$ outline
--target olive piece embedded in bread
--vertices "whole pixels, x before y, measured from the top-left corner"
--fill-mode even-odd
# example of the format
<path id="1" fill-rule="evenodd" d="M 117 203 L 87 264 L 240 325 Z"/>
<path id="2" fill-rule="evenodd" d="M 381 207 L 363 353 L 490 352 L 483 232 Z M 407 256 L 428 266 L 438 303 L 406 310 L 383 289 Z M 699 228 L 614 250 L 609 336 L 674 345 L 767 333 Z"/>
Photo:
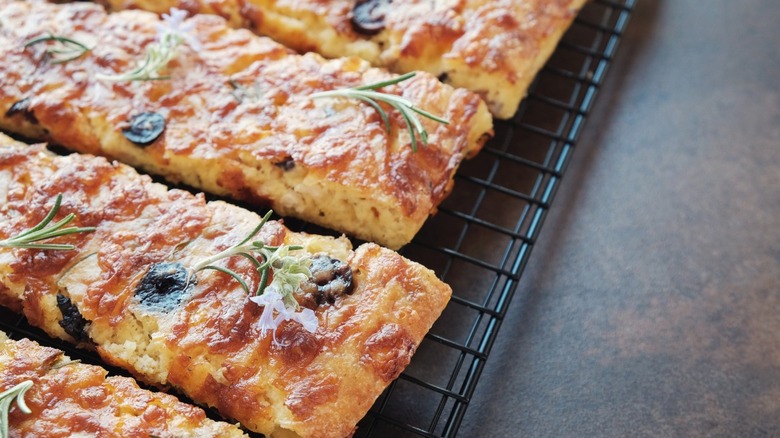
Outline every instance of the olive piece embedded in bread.
<path id="1" fill-rule="evenodd" d="M 28 97 L 14 103 L 7 111 L 5 115 L 8 117 L 19 115 L 23 116 L 26 120 L 33 124 L 37 124 L 39 123 L 33 112 L 29 109 L 31 99 Z"/>
<path id="2" fill-rule="evenodd" d="M 352 271 L 349 265 L 342 261 L 323 254 L 319 254 L 312 257 L 310 268 L 311 275 L 308 280 L 301 285 L 301 289 L 305 296 L 303 305 L 306 306 L 308 302 L 312 297 L 318 306 L 325 303 L 333 304 L 336 298 L 342 295 L 350 295 L 353 291 L 354 287 Z"/>
<path id="3" fill-rule="evenodd" d="M 165 312 L 170 311 L 179 306 L 196 283 L 196 276 L 190 275 L 187 269 L 179 263 L 165 262 L 154 264 L 142 279 L 136 288 L 135 295 L 143 305 L 153 310 Z"/>
<path id="4" fill-rule="evenodd" d="M 157 112 L 143 112 L 132 117 L 129 121 L 129 126 L 122 129 L 123 135 L 130 141 L 140 146 L 147 146 L 156 140 L 163 132 L 165 128 L 165 118 Z"/>
<path id="5" fill-rule="evenodd" d="M 359 0 L 355 5 L 352 12 L 351 22 L 354 30 L 358 33 L 366 35 L 375 35 L 382 31 L 385 27 L 385 16 L 393 0 Z"/>
<path id="6" fill-rule="evenodd" d="M 57 302 L 57 306 L 63 317 L 59 322 L 59 324 L 64 330 L 68 334 L 78 342 L 89 342 L 90 338 L 86 330 L 86 326 L 88 322 L 81 314 L 77 307 L 72 302 L 70 298 L 58 293 L 56 297 Z"/>
<path id="7" fill-rule="evenodd" d="M 295 162 L 293 158 L 289 156 L 287 156 L 282 160 L 278 162 L 274 163 L 274 165 L 280 168 L 285 171 L 289 171 L 295 168 Z"/>

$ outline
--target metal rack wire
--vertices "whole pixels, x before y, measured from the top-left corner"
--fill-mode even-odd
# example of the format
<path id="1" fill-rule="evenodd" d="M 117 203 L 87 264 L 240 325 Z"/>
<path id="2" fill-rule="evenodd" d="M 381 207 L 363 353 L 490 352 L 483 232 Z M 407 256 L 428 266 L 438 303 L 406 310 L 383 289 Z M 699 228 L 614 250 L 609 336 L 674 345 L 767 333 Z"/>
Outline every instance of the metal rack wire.
<path id="1" fill-rule="evenodd" d="M 586 5 L 534 83 L 516 115 L 510 120 L 496 123 L 496 136 L 480 155 L 461 166 L 456 181 L 455 190 L 417 237 L 404 251 L 404 255 L 433 269 L 454 289 L 452 301 L 420 347 L 408 369 L 385 392 L 359 426 L 356 436 L 455 436 L 468 406 L 530 254 L 571 157 L 573 150 L 633 9 L 635 0 L 597 0 Z"/>
<path id="2" fill-rule="evenodd" d="M 533 247 L 558 188 L 584 124 L 632 12 L 636 0 L 594 0 L 586 5 L 531 88 L 516 115 L 509 121 L 496 121 L 496 136 L 477 157 L 463 164 L 457 176 L 455 190 L 440 208 L 439 213 L 428 221 L 414 241 L 403 250 L 403 255 L 432 269 L 453 288 L 453 299 L 419 348 L 408 368 L 378 399 L 368 414 L 359 424 L 356 437 L 406 436 L 451 437 L 456 435 Z M 64 350 L 72 357 L 91 363 L 101 362 L 95 355 L 52 340 L 9 311 L 0 308 L 0 327 L 15 338 L 27 337 Z M 289 227 L 321 232 L 294 221 L 287 221 Z M 113 374 L 127 374 L 119 370 L 109 368 Z"/>

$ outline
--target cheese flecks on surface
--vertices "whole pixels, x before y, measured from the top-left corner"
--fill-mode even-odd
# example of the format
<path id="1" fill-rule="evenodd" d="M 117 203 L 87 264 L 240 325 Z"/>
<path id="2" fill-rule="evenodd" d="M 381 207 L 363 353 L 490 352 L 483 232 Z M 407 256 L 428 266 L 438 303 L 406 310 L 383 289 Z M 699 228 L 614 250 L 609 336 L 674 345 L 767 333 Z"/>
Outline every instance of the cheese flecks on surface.
<path id="1" fill-rule="evenodd" d="M 299 245 L 316 260 L 311 279 L 296 298 L 301 306 L 313 309 L 319 326 L 313 334 L 293 320 L 282 323 L 274 333 L 263 333 L 260 318 L 262 311 L 232 277 L 218 271 L 202 271 L 182 286 L 178 272 L 243 240 L 259 224 L 260 216 L 223 202 L 205 202 L 204 198 L 157 184 L 126 166 L 87 155 L 54 156 L 40 146 L 27 146 L 0 138 L 0 174 L 5 179 L 0 196 L 8 201 L 0 206 L 0 240 L 14 236 L 39 222 L 48 213 L 56 196 L 62 193 L 62 204 L 55 221 L 70 213 L 77 214 L 72 226 L 96 227 L 96 231 L 62 236 L 55 241 L 75 245 L 73 252 L 0 248 L 0 303 L 24 314 L 29 322 L 52 335 L 96 350 L 107 363 L 125 368 L 149 384 L 173 386 L 200 404 L 215 407 L 225 418 L 238 421 L 249 429 L 270 435 L 312 437 L 347 437 L 387 385 L 404 369 L 419 344 L 448 301 L 452 291 L 431 271 L 375 244 L 365 244 L 354 250 L 347 239 L 291 232 L 278 222 L 269 221 L 256 237 L 269 245 Z M 58 296 L 68 297 L 67 314 L 76 310 L 83 320 L 76 340 L 61 324 L 65 316 L 58 303 Z M 252 290 L 258 281 L 254 266 L 241 257 L 220 261 L 247 279 Z M 169 275 L 157 292 L 148 292 L 143 285 L 146 276 Z"/>
<path id="2" fill-rule="evenodd" d="M 140 389 L 133 379 L 117 376 L 107 377 L 107 371 L 100 367 L 72 361 L 59 350 L 42 346 L 27 339 L 13 341 L 0 331 L 0 392 L 28 380 L 33 384 L 23 398 L 31 411 L 27 414 L 12 408 L 9 415 L 9 431 L 11 436 L 61 437 L 88 436 L 169 436 L 199 438 L 246 437 L 237 426 L 208 419 L 202 409 L 181 402 L 173 396 Z"/>
<path id="3" fill-rule="evenodd" d="M 317 52 L 327 57 L 358 56 L 378 66 L 402 73 L 419 70 L 429 72 L 451 85 L 471 90 L 483 96 L 496 117 L 505 119 L 513 116 L 533 79 L 552 53 L 556 45 L 586 0 L 386 0 L 198 0 L 99 0 L 112 9 L 140 8 L 160 13 L 166 12 L 172 7 L 182 8 L 191 12 L 221 15 L 234 27 L 247 27 L 260 34 L 266 35 L 300 52 Z"/>
<path id="4" fill-rule="evenodd" d="M 441 84 L 426 72 L 383 91 L 401 96 L 451 123 L 443 124 L 421 117 L 421 122 L 429 134 L 428 144 L 412 152 L 409 131 L 400 112 L 388 109 L 391 126 L 389 134 L 377 110 L 360 100 L 339 98 L 311 99 L 312 93 L 373 83 L 396 77 L 357 58 L 327 60 L 315 54 L 299 55 L 279 44 L 244 30 L 231 30 L 222 18 L 202 14 L 187 20 L 198 40 L 198 51 L 185 43 L 177 48 L 177 55 L 160 74 L 170 76 L 168 80 L 110 81 L 97 79 L 133 69 L 146 58 L 146 48 L 154 42 L 160 19 L 152 13 L 137 10 L 108 14 L 98 5 L 86 3 L 52 4 L 40 1 L 0 0 L 0 21 L 21 24 L 0 27 L 0 128 L 35 139 L 48 140 L 80 152 L 105 155 L 167 178 L 170 182 L 182 182 L 206 191 L 273 208 L 280 215 L 293 216 L 393 248 L 407 244 L 452 189 L 454 174 L 462 160 L 477 153 L 492 133 L 492 119 L 479 95 Z M 24 46 L 29 40 L 50 33 L 76 39 L 92 49 L 84 55 L 66 63 L 55 64 L 46 60 L 46 45 Z M 138 132 L 133 126 L 141 119 L 155 132 Z"/>

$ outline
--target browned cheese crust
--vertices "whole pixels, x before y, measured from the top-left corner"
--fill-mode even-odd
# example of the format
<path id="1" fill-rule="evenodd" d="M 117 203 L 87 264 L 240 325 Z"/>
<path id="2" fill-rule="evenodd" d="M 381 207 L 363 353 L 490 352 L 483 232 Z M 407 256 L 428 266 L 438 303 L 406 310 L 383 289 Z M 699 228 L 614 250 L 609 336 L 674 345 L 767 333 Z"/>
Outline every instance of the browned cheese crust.
<path id="1" fill-rule="evenodd" d="M 202 48 L 196 51 L 184 44 L 163 73 L 171 77 L 167 80 L 109 82 L 96 79 L 96 75 L 130 71 L 145 58 L 146 46 L 154 41 L 159 17 L 144 11 L 128 11 L 107 15 L 101 6 L 85 3 L 55 5 L 42 2 L 0 1 L 0 128 L 36 139 L 47 139 L 77 151 L 104 155 L 201 189 L 270 207 L 283 216 L 294 216 L 393 248 L 407 244 L 451 190 L 456 169 L 464 158 L 476 153 L 492 133 L 492 121 L 484 103 L 476 94 L 442 85 L 432 75 L 420 74 L 398 85 L 385 88 L 385 92 L 401 95 L 423 108 L 452 122 L 448 125 L 421 118 L 430 135 L 428 145 L 412 152 L 409 132 L 401 115 L 388 107 L 392 128 L 390 135 L 376 109 L 359 100 L 339 98 L 310 99 L 313 92 L 357 86 L 395 77 L 354 57 L 327 61 L 315 54 L 301 56 L 266 38 L 258 37 L 245 30 L 231 30 L 219 16 L 200 15 L 190 19 Z M 50 34 L 77 39 L 93 49 L 80 58 L 58 65 L 45 58 L 46 43 L 25 47 L 27 41 Z M 131 143 L 123 134 L 134 116 L 151 111 L 165 117 L 165 130 L 148 147 Z M 236 97 L 238 84 L 244 95 Z"/>
<path id="2" fill-rule="evenodd" d="M 32 412 L 28 415 L 13 407 L 9 415 L 9 436 L 45 437 L 50 438 L 81 436 L 126 437 L 168 436 L 197 438 L 214 437 L 246 437 L 244 433 L 233 425 L 208 419 L 202 409 L 181 402 L 175 397 L 162 393 L 155 393 L 139 388 L 133 379 L 116 376 L 108 377 L 104 368 L 72 361 L 59 350 L 42 346 L 27 339 L 16 341 L 8 339 L 4 332 L 0 332 L 0 392 L 28 380 L 34 384 L 23 398 Z"/>
<path id="3" fill-rule="evenodd" d="M 302 52 L 313 51 L 328 57 L 359 56 L 375 65 L 399 72 L 422 70 L 441 77 L 446 83 L 475 91 L 485 98 L 493 114 L 499 118 L 509 118 L 514 114 L 530 83 L 549 57 L 563 34 L 586 0 L 295 0 L 100 0 L 112 9 L 141 8 L 161 13 L 176 7 L 199 13 L 220 14 L 236 27 L 247 27 Z M 371 26 L 361 26 L 362 16 L 359 9 L 372 10 Z"/>
<path id="4" fill-rule="evenodd" d="M 94 349 L 109 363 L 125 368 L 150 384 L 174 386 L 199 403 L 216 407 L 226 418 L 238 420 L 248 429 L 275 436 L 340 437 L 348 436 L 379 394 L 405 368 L 419 343 L 448 302 L 452 290 L 431 271 L 375 244 L 364 244 L 352 252 L 349 240 L 291 232 L 278 222 L 268 222 L 257 237 L 270 245 L 293 244 L 304 246 L 303 252 L 348 265 L 353 290 L 319 303 L 307 292 L 297 297 L 302 306 L 314 310 L 319 326 L 313 334 L 294 321 L 283 322 L 275 334 L 260 331 L 261 310 L 231 276 L 215 271 L 201 271 L 187 281 L 159 286 L 155 301 L 144 300 L 139 292 L 143 279 L 163 263 L 182 270 L 241 241 L 260 222 L 258 215 L 222 202 L 205 202 L 203 197 L 167 188 L 123 165 L 84 155 L 52 156 L 41 146 L 24 146 L 0 140 L 0 241 L 36 225 L 51 209 L 57 193 L 64 197 L 55 220 L 75 212 L 74 226 L 95 226 L 97 231 L 59 237 L 56 242 L 76 245 L 74 251 L 62 251 L 0 248 L 0 302 L 24 314 L 29 321 L 54 336 Z M 238 257 L 225 261 L 255 288 L 258 276 L 248 261 Z"/>

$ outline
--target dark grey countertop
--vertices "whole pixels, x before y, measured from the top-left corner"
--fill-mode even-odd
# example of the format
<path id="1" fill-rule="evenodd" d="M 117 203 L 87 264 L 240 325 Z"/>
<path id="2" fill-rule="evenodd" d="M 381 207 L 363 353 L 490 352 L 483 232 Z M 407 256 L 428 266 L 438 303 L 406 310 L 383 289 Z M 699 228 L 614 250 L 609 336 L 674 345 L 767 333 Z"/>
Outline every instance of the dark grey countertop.
<path id="1" fill-rule="evenodd" d="M 780 436 L 780 0 L 681 0 L 640 0 L 573 158 L 464 419 L 459 436 L 553 437 L 606 436 Z"/>
<path id="2" fill-rule="evenodd" d="M 780 437 L 780 0 L 639 0 L 564 177 L 484 368 L 458 434 L 463 437 Z M 451 230 L 469 229 L 461 252 L 495 265 L 502 253 L 492 254 L 492 242 L 512 247 L 506 235 L 475 226 L 468 229 L 457 216 L 439 215 L 422 231 L 431 247 L 461 247 Z M 434 270 L 446 265 L 458 294 L 479 304 L 495 275 L 489 269 L 449 259 L 421 245 L 410 250 Z M 484 206 L 504 204 L 506 198 L 495 196 L 482 204 L 471 199 L 482 187 L 462 177 L 447 202 L 466 208 L 455 212 L 470 214 L 469 204 L 481 219 L 511 228 L 517 216 L 515 198 L 506 203 L 506 212 Z M 410 375 L 444 387 L 460 350 L 432 342 L 418 351 Z M 423 421 L 442 396 L 405 380 L 388 405 L 390 417 Z M 451 305 L 436 332 L 458 346 L 479 311 Z M 514 183 L 514 165 L 502 166 L 494 180 L 522 192 L 536 177 Z M 477 175 L 498 159 L 484 153 L 462 166 Z M 0 323 L 16 327 L 16 319 L 0 308 Z M 375 436 L 397 436 L 399 430 L 379 427 Z M 89 362 L 96 357 L 70 349 L 69 354 Z M 545 116 L 536 113 L 529 118 L 537 122 Z"/>

